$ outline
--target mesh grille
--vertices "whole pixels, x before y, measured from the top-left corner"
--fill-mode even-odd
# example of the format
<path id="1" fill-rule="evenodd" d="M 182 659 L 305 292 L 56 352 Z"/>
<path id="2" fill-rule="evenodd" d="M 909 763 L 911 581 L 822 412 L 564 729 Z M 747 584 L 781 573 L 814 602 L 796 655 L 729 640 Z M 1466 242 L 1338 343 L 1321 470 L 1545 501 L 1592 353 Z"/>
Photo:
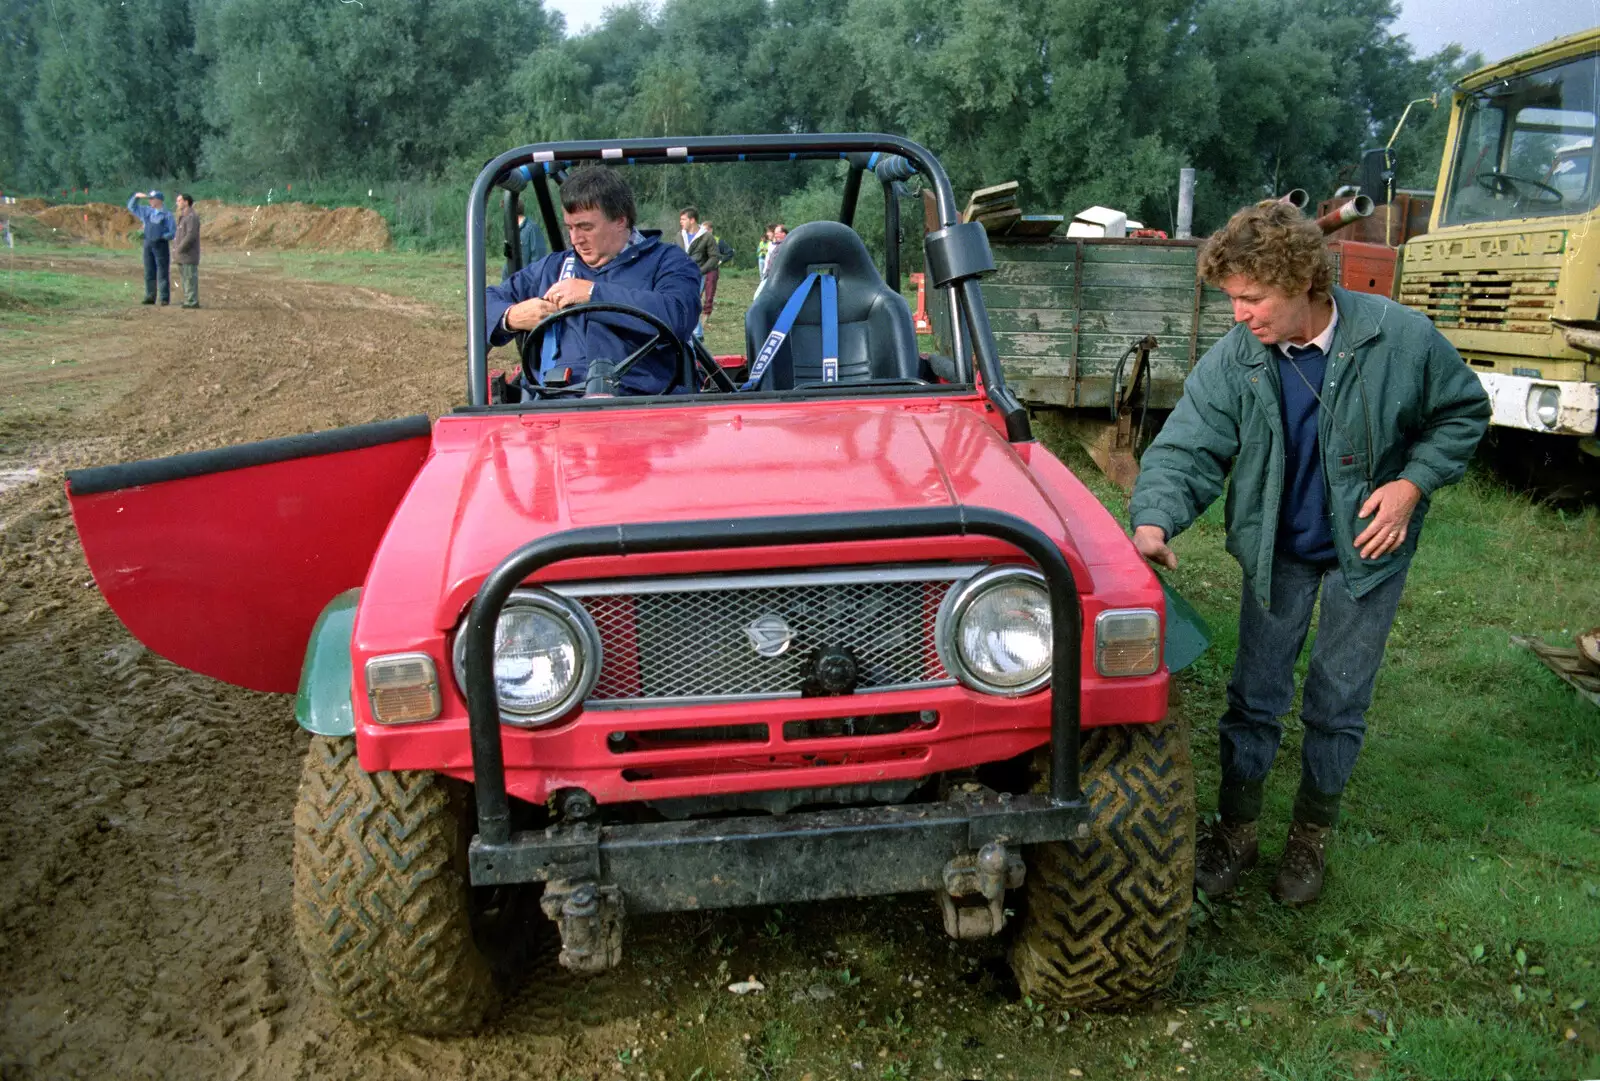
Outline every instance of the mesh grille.
<path id="1" fill-rule="evenodd" d="M 951 582 L 941 580 L 826 583 L 576 597 L 595 621 L 605 656 L 591 701 L 799 694 L 814 651 L 823 646 L 850 648 L 859 662 L 859 691 L 950 680 L 936 653 L 934 629 L 938 608 Z M 778 616 L 793 636 L 786 650 L 774 658 L 759 655 L 748 629 L 760 619 L 770 628 Z"/>

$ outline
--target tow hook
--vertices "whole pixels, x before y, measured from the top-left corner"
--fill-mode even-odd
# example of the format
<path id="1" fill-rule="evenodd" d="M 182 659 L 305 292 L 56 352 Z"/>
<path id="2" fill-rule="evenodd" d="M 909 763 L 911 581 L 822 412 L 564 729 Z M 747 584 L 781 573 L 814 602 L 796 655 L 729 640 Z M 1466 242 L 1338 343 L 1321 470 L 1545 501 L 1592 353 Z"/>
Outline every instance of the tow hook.
<path id="1" fill-rule="evenodd" d="M 997 935 L 1005 926 L 1004 892 L 1019 887 L 1024 883 L 1025 866 L 1019 853 L 1010 851 L 1000 842 L 987 843 L 975 853 L 966 853 L 949 861 L 943 871 L 944 890 L 937 893 L 947 934 L 956 939 L 974 939 Z"/>
<path id="2" fill-rule="evenodd" d="M 594 974 L 614 967 L 621 961 L 624 908 L 622 895 L 615 886 L 600 886 L 588 881 L 556 880 L 548 884 L 540 902 L 542 911 L 558 925 L 562 946 L 558 962 L 569 970 Z"/>

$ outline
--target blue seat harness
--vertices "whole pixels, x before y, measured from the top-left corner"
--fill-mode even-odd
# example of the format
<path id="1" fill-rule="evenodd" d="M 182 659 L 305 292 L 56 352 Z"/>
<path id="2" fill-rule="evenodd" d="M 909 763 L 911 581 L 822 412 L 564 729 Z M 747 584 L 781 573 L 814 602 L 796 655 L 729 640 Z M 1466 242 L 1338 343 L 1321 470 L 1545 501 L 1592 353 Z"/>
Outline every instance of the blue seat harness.
<path id="1" fill-rule="evenodd" d="M 757 386 L 790 332 L 814 284 L 821 279 L 822 382 L 837 382 L 839 377 L 838 344 L 839 330 L 837 296 L 837 279 L 830 269 L 811 271 L 789 298 L 756 356 L 747 380 L 739 389 L 752 390 Z"/>
<path id="2" fill-rule="evenodd" d="M 558 323 L 547 330 L 541 344 L 540 383 L 544 383 L 548 373 L 555 367 L 555 360 L 558 348 L 558 334 L 562 325 Z M 569 252 L 563 261 L 558 281 L 568 280 L 575 275 L 575 255 Z"/>

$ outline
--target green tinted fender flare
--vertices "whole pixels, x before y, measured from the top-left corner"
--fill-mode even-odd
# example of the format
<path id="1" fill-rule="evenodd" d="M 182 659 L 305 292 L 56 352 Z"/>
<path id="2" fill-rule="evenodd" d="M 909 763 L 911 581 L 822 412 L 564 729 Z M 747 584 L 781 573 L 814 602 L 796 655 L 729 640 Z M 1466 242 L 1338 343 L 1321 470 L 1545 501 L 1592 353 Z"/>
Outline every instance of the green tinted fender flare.
<path id="1" fill-rule="evenodd" d="M 295 717 L 300 726 L 312 734 L 329 737 L 343 737 L 354 735 L 351 646 L 354 620 L 361 590 L 357 587 L 339 594 L 322 610 L 313 628 L 301 674 L 295 704 Z"/>

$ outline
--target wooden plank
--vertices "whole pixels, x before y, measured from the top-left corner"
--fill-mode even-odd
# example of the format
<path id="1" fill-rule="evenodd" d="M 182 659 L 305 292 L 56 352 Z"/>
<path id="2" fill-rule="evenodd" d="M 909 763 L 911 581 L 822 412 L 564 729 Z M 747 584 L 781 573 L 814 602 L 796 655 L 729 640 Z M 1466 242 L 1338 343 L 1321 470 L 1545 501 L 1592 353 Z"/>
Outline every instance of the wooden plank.
<path id="1" fill-rule="evenodd" d="M 1055 286 L 1019 286 L 985 283 L 982 288 L 986 304 L 991 309 L 1009 308 L 1014 309 L 1043 308 L 1054 308 L 1071 309 L 1073 301 L 1073 290 L 1070 284 Z"/>
<path id="2" fill-rule="evenodd" d="M 1020 183 L 1013 180 L 999 184 L 975 190 L 969 198 L 968 203 L 969 207 L 1002 202 L 1009 202 L 1014 203 L 1020 190 Z"/>
<path id="3" fill-rule="evenodd" d="M 1197 249 L 1193 247 L 1171 248 L 1164 246 L 1119 244 L 1091 239 L 1085 241 L 1085 259 L 1089 262 L 1195 266 Z"/>
<path id="4" fill-rule="evenodd" d="M 1044 241 L 1008 237 L 997 239 L 992 245 L 996 261 L 1019 262 L 1052 262 L 1071 263 L 1075 256 L 1075 245 L 1059 242 L 1059 237 Z"/>
<path id="5" fill-rule="evenodd" d="M 1097 263 L 1086 259 L 1084 267 L 1084 287 L 1133 287 L 1138 288 L 1156 286 L 1181 290 L 1190 299 L 1185 303 L 1191 303 L 1194 280 L 1192 268 L 1153 264 Z"/>
<path id="6" fill-rule="evenodd" d="M 1027 360 L 1042 358 L 1054 358 L 1065 367 L 1065 363 L 1072 357 L 1074 336 L 1072 332 L 1049 332 L 995 331 L 994 335 L 996 347 L 1003 359 Z"/>
<path id="7" fill-rule="evenodd" d="M 1008 209 L 985 210 L 972 215 L 968 220 L 978 222 L 983 225 L 988 233 L 992 235 L 1004 234 L 1009 231 L 1022 216 L 1021 210 L 1013 207 Z"/>
<path id="8" fill-rule="evenodd" d="M 1080 313 L 1080 327 L 1085 334 L 1125 335 L 1134 339 L 1148 333 L 1162 340 L 1171 339 L 1175 341 L 1180 337 L 1186 340 L 1189 335 L 1189 313 L 1185 311 L 1173 312 L 1160 312 L 1086 310 Z"/>
<path id="9" fill-rule="evenodd" d="M 1005 285 L 1021 285 L 1070 286 L 1074 280 L 1071 262 L 1046 262 L 998 260 L 994 273 L 981 279 L 986 289 L 991 283 Z"/>
<path id="10" fill-rule="evenodd" d="M 1087 275 L 1080 300 L 1085 311 L 1116 311 L 1162 313 L 1178 313 L 1188 323 L 1193 296 L 1193 286 L 1165 288 L 1102 287 Z"/>
<path id="11" fill-rule="evenodd" d="M 1048 331 L 1064 332 L 1072 330 L 1076 321 L 1072 312 L 1065 308 L 989 308 L 988 313 L 992 329 L 996 331 L 1023 331 L 1027 332 Z"/>
<path id="12" fill-rule="evenodd" d="M 1060 228 L 1064 221 L 1064 215 L 1023 215 L 1012 228 L 1011 235 L 1020 236 L 1048 236 Z"/>

